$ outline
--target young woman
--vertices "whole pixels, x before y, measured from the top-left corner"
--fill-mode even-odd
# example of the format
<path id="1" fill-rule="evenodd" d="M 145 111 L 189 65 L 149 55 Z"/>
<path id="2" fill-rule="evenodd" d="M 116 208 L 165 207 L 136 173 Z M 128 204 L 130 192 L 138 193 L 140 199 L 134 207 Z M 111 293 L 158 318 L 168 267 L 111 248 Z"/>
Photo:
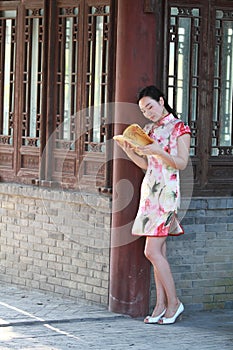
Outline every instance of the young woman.
<path id="1" fill-rule="evenodd" d="M 156 288 L 156 304 L 151 316 L 147 316 L 143 322 L 148 323 L 171 324 L 184 312 L 184 307 L 177 296 L 174 281 L 166 255 L 166 239 L 168 235 L 179 235 L 184 233 L 177 219 L 176 214 L 179 203 L 180 192 L 179 187 L 179 170 L 183 170 L 187 165 L 189 156 L 190 140 L 190 129 L 179 119 L 178 119 L 161 91 L 154 86 L 148 86 L 141 90 L 138 95 L 138 104 L 145 118 L 149 119 L 149 123 L 145 125 L 144 129 L 154 142 L 147 146 L 139 147 L 135 150 L 126 142 L 122 145 L 119 144 L 133 162 L 142 169 L 146 171 L 141 187 L 141 197 L 138 212 L 132 230 L 132 235 L 146 236 L 145 255 L 153 265 Z"/>

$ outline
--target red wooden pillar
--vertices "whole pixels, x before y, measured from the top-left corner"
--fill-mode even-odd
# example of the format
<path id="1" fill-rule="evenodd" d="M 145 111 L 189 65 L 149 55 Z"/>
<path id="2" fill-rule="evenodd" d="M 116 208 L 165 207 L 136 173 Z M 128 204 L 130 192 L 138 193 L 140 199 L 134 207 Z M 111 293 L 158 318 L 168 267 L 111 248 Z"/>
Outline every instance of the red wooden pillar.
<path id="1" fill-rule="evenodd" d="M 112 242 L 110 266 L 110 284 L 109 309 L 114 312 L 127 314 L 133 317 L 145 316 L 148 312 L 150 279 L 150 264 L 144 256 L 144 238 L 132 239 L 131 228 L 137 211 L 140 191 L 140 186 L 143 175 L 142 171 L 131 162 L 125 159 L 122 151 L 115 145 L 114 149 L 113 182 L 113 203 L 112 226 Z M 142 87 L 154 83 L 155 73 L 155 17 L 153 13 L 144 13 L 144 0 L 118 0 L 117 41 L 116 64 L 116 103 L 116 109 L 114 134 L 121 133 L 126 123 L 137 122 L 143 125 L 145 121 L 136 104 L 136 92 Z M 119 205 L 119 201 L 126 202 L 133 195 L 129 205 Z M 131 106 L 126 103 L 135 104 Z"/>

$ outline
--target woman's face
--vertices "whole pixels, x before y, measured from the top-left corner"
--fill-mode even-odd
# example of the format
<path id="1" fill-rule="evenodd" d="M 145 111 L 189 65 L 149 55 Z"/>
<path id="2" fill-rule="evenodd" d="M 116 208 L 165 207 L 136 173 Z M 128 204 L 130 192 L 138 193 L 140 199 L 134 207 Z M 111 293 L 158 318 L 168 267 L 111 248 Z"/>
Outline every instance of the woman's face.
<path id="1" fill-rule="evenodd" d="M 139 102 L 139 107 L 145 117 L 150 120 L 154 122 L 157 122 L 164 116 L 162 115 L 164 106 L 164 101 L 162 97 L 161 96 L 159 101 L 160 102 L 158 102 L 150 97 L 146 96 L 142 98 L 141 98 Z"/>

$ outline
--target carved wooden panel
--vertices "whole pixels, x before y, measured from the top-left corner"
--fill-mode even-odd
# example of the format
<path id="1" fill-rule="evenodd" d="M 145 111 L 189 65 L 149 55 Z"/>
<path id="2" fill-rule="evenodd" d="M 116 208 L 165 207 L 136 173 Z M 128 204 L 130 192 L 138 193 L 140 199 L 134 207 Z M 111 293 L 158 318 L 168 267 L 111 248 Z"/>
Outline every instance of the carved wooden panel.
<path id="1" fill-rule="evenodd" d="M 9 154 L 1 152 L 0 153 L 0 167 L 2 168 L 6 168 L 13 169 L 13 154 Z"/>
<path id="2" fill-rule="evenodd" d="M 59 174 L 60 174 L 61 178 L 68 174 L 74 176 L 75 176 L 75 159 L 71 159 L 55 158 L 55 172 Z"/>
<path id="3" fill-rule="evenodd" d="M 222 178 L 224 178 L 225 182 L 230 183 L 232 184 L 233 174 L 233 166 L 229 166 L 228 164 L 220 164 L 216 165 L 211 163 L 209 173 L 210 174 L 210 178 L 212 178 L 212 182 L 216 183 L 220 183 L 222 182 Z M 233 189 L 232 187 L 232 191 L 233 193 Z"/>
<path id="4" fill-rule="evenodd" d="M 39 171 L 39 156 L 33 155 L 27 155 L 23 154 L 22 156 L 21 154 L 21 169 L 29 169 L 34 171 L 35 170 Z"/>

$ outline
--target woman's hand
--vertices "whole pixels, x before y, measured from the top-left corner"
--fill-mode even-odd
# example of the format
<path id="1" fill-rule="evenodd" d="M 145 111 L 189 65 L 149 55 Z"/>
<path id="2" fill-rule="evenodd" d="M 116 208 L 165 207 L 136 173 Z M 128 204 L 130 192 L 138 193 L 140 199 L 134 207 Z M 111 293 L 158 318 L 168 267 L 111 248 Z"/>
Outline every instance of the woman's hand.
<path id="1" fill-rule="evenodd" d="M 134 153 L 135 155 L 134 149 L 131 144 L 126 141 L 122 142 L 124 143 L 120 142 L 117 141 L 117 143 L 130 158 Z"/>
<path id="2" fill-rule="evenodd" d="M 190 136 L 189 134 L 185 134 L 179 137 L 178 136 L 177 145 L 177 155 L 172 155 L 170 154 L 161 147 L 157 141 L 155 141 L 151 144 L 143 147 L 138 147 L 136 152 L 140 152 L 141 155 L 152 155 L 161 157 L 166 164 L 176 169 L 183 170 L 186 168 L 188 161 L 189 157 L 190 141 Z"/>
<path id="3" fill-rule="evenodd" d="M 142 155 L 158 155 L 158 156 L 162 154 L 163 153 L 163 149 L 162 148 L 157 141 L 154 141 L 153 143 L 146 146 L 143 146 L 137 147 L 137 152 L 138 152 Z"/>
<path id="4" fill-rule="evenodd" d="M 135 152 L 135 147 L 134 147 L 129 143 L 126 141 L 123 142 L 125 143 L 119 142 L 116 140 L 117 143 L 127 155 L 137 166 L 144 170 L 148 169 L 147 168 L 147 159 L 137 152 Z"/>

